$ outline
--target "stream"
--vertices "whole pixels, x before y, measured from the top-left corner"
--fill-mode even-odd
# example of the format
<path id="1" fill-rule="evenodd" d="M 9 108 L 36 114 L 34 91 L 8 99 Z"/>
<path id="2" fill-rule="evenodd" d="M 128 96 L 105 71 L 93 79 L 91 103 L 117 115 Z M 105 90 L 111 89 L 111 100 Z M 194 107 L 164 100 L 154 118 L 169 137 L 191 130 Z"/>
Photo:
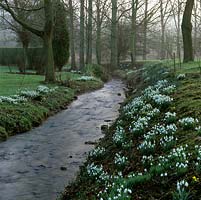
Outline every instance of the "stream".
<path id="1" fill-rule="evenodd" d="M 86 160 L 87 154 L 94 146 L 85 144 L 88 141 L 96 141 L 102 137 L 101 128 L 103 124 L 108 125 L 118 117 L 119 104 L 124 101 L 125 97 L 123 89 L 126 86 L 119 80 L 112 80 L 105 84 L 103 88 L 96 91 L 80 95 L 77 100 L 72 103 L 67 109 L 55 115 L 44 122 L 41 126 L 23 134 L 11 137 L 7 142 L 0 143 L 0 200 L 55 200 L 64 189 L 65 186 L 74 180 L 79 170 L 79 166 Z"/>

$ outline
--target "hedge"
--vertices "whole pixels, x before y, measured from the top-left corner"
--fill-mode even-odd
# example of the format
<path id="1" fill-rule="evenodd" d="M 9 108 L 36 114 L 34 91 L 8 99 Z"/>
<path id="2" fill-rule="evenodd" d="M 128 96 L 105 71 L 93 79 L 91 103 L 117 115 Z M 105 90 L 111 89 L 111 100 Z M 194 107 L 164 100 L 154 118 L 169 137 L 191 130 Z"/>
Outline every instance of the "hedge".
<path id="1" fill-rule="evenodd" d="M 14 65 L 18 66 L 23 64 L 24 62 L 24 55 L 23 48 L 0 48 L 0 65 L 6 66 L 10 66 Z M 44 66 L 43 48 L 29 48 L 28 51 L 29 69 L 36 69 Z"/>

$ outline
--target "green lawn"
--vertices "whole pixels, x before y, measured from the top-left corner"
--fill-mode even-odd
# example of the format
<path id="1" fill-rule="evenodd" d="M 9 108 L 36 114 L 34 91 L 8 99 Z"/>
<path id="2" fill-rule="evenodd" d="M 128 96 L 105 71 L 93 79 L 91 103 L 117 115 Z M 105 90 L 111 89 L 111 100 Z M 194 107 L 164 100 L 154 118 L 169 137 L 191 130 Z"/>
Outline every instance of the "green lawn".
<path id="1" fill-rule="evenodd" d="M 199 64 L 199 61 L 197 61 L 186 63 L 182 63 L 180 64 L 177 60 L 176 63 L 176 73 L 178 74 L 185 73 L 183 74 L 188 73 L 201 73 L 201 61 Z M 163 61 L 164 65 L 171 68 L 173 71 L 174 69 L 174 64 L 173 60 L 166 60 L 168 61 Z"/>
<path id="2" fill-rule="evenodd" d="M 11 71 L 9 69 L 9 67 L 4 66 L 0 66 L 0 96 L 5 96 L 12 95 L 18 93 L 19 90 L 27 89 L 32 90 L 36 89 L 37 86 L 40 85 L 44 84 L 44 76 L 35 75 L 11 74 L 7 72 Z M 61 81 L 70 80 L 74 80 L 76 83 L 76 79 L 82 76 L 83 76 L 83 74 L 79 74 L 67 72 L 57 72 L 56 74 L 56 78 L 58 81 L 63 80 Z M 16 67 L 12 67 L 12 72 L 18 72 L 17 68 Z M 51 87 L 51 85 L 47 85 L 50 87 Z"/>
<path id="3" fill-rule="evenodd" d="M 44 78 L 43 76 L 33 75 L 22 75 L 16 74 L 0 73 L 0 96 L 4 96 L 16 94 L 19 91 L 17 90 L 22 90 L 26 88 L 30 89 L 31 90 L 35 89 L 38 85 L 41 85 Z"/>

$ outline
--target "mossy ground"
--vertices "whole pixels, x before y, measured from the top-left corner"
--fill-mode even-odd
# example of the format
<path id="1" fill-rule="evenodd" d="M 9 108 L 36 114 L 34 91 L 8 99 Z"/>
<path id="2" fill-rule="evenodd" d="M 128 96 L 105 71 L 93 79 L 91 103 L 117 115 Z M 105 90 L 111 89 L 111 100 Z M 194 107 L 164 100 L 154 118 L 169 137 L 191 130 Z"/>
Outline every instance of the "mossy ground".
<path id="1" fill-rule="evenodd" d="M 93 158 L 89 157 L 85 165 L 80 168 L 80 173 L 76 181 L 66 188 L 60 200 L 82 200 L 86 199 L 93 200 L 98 199 L 97 194 L 104 189 L 104 185 L 89 177 L 87 173 L 86 166 L 90 163 L 94 163 L 97 165 L 103 165 L 104 170 L 110 174 L 117 174 L 118 170 L 114 163 L 114 155 L 120 151 L 128 158 L 128 163 L 123 169 L 123 175 L 125 176 L 132 172 L 141 172 L 145 169 L 141 161 L 142 155 L 137 148 L 142 141 L 142 137 L 135 137 L 128 133 L 128 125 L 131 122 L 124 118 L 123 112 L 120 112 L 120 116 L 118 120 L 122 120 L 127 134 L 127 141 L 132 140 L 132 146 L 126 150 L 113 143 L 113 137 L 118 122 L 116 122 L 112 125 L 105 136 L 97 146 L 105 147 L 106 151 L 103 158 Z M 201 122 L 201 78 L 199 73 L 190 70 L 185 79 L 179 82 L 175 77 L 181 72 L 186 72 L 186 69 L 179 70 L 174 74 L 170 66 L 164 70 L 163 64 L 150 66 L 145 72 L 139 74 L 135 71 L 128 81 L 131 89 L 128 100 L 125 103 L 129 102 L 133 97 L 137 96 L 141 93 L 142 89 L 162 78 L 165 78 L 177 85 L 177 89 L 175 93 L 170 96 L 175 99 L 170 106 L 162 110 L 161 114 L 151 123 L 149 128 L 161 121 L 164 117 L 164 114 L 168 111 L 177 113 L 177 119 L 181 119 L 184 117 L 193 117 L 199 119 Z M 132 192 L 131 199 L 136 200 L 140 199 L 147 200 L 159 199 L 162 200 L 168 200 L 173 199 L 173 192 L 175 192 L 177 180 L 186 179 L 190 185 L 189 187 L 190 195 L 188 199 L 197 200 L 201 198 L 201 173 L 196 170 L 192 163 L 195 161 L 195 151 L 194 149 L 195 145 L 201 145 L 201 136 L 194 130 L 184 130 L 180 127 L 175 135 L 178 139 L 177 144 L 173 147 L 178 147 L 182 145 L 189 145 L 189 151 L 191 154 L 189 162 L 191 163 L 188 169 L 185 173 L 179 174 L 175 173 L 174 169 L 168 173 L 168 176 L 163 178 L 157 175 L 159 172 L 157 166 L 151 170 L 147 177 L 142 177 L 145 179 L 136 181 L 132 188 Z M 157 147 L 155 154 L 158 156 L 167 154 L 162 148 Z M 197 182 L 192 179 L 193 176 L 197 177 Z M 166 69 L 170 73 L 164 73 Z M 180 126 L 178 122 L 177 124 L 178 128 Z"/>

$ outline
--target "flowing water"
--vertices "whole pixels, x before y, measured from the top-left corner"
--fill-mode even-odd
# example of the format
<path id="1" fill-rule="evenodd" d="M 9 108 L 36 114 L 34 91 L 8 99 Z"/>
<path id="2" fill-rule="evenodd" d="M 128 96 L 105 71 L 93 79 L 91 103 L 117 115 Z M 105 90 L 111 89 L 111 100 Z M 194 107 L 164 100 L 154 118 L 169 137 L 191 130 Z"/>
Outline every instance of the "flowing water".
<path id="1" fill-rule="evenodd" d="M 118 117 L 118 111 L 120 104 L 125 98 L 123 89 L 124 85 L 120 80 L 112 80 L 106 84 L 99 90 L 79 96 L 77 100 L 72 103 L 69 108 L 54 116 L 45 121 L 41 126 L 23 134 L 11 137 L 7 142 L 0 143 L 0 200 L 55 200 L 56 198 L 62 191 L 66 185 L 74 180 L 79 170 L 79 166 L 82 165 L 86 158 L 87 154 L 93 147 L 93 145 L 88 145 L 84 142 L 91 141 L 95 141 L 103 136 L 100 129 L 101 125 L 106 124 L 106 125 Z"/>

